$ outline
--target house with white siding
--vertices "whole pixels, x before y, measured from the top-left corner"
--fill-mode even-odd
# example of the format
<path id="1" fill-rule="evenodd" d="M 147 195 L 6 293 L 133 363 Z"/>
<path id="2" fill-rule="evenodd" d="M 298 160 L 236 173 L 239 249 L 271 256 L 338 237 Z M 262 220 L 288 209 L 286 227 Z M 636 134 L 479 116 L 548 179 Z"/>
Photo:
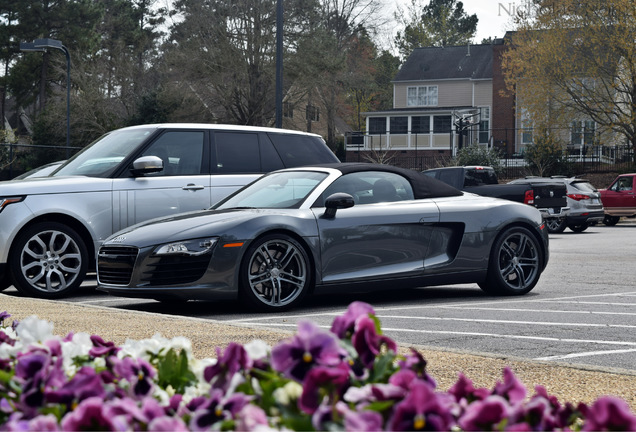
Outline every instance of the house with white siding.
<path id="1" fill-rule="evenodd" d="M 401 68 L 393 81 L 393 106 L 392 110 L 363 113 L 366 118 L 366 131 L 361 135 L 347 141 L 348 160 L 356 157 L 350 153 L 394 152 L 405 156 L 454 155 L 459 148 L 468 144 L 492 145 L 491 122 L 491 111 L 493 103 L 493 45 L 486 44 L 445 47 L 424 47 L 415 49 Z"/>

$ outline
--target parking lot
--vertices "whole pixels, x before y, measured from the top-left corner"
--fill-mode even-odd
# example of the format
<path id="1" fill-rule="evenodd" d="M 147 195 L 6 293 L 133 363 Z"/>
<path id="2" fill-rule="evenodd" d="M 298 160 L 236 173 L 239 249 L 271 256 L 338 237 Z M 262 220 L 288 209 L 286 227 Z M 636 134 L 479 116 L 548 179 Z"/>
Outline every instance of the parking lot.
<path id="1" fill-rule="evenodd" d="M 322 326 L 329 327 L 334 317 L 343 313 L 350 301 L 359 300 L 373 304 L 385 333 L 404 345 L 486 354 L 499 357 L 529 359 L 572 364 L 606 370 L 619 369 L 624 373 L 636 374 L 636 275 L 634 271 L 634 258 L 636 254 L 636 224 L 622 223 L 614 227 L 597 226 L 577 235 L 568 230 L 561 234 L 551 235 L 551 256 L 549 265 L 536 288 L 524 297 L 486 297 L 475 284 L 434 287 L 359 295 L 319 296 L 310 298 L 304 307 L 282 314 L 249 314 L 237 302 L 190 302 L 180 305 L 168 305 L 149 300 L 114 298 L 94 290 L 95 282 L 89 282 L 81 292 L 66 301 L 113 308 L 192 317 L 264 328 L 294 330 L 299 320 L 310 319 Z M 18 295 L 11 287 L 5 294 Z"/>

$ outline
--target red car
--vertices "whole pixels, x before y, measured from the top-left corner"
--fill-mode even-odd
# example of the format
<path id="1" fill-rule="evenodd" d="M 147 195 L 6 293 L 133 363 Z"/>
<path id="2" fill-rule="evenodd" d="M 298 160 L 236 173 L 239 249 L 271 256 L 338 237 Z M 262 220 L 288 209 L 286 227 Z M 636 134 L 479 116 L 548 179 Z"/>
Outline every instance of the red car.
<path id="1" fill-rule="evenodd" d="M 600 191 L 605 213 L 604 224 L 610 226 L 616 225 L 621 217 L 636 217 L 636 173 L 619 175 L 607 189 L 601 189 Z"/>

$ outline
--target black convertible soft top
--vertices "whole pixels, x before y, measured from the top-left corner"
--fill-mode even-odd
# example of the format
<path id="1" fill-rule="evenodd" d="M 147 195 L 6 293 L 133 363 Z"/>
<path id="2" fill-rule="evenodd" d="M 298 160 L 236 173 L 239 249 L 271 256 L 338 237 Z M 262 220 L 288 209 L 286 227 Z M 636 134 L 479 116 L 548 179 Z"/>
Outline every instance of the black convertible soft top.
<path id="1" fill-rule="evenodd" d="M 415 199 L 434 198 L 440 197 L 459 196 L 464 195 L 461 191 L 443 182 L 426 175 L 418 171 L 381 164 L 363 163 L 335 163 L 333 164 L 322 164 L 317 166 L 336 169 L 340 171 L 343 175 L 356 172 L 373 171 L 381 171 L 395 173 L 407 178 L 412 187 Z"/>

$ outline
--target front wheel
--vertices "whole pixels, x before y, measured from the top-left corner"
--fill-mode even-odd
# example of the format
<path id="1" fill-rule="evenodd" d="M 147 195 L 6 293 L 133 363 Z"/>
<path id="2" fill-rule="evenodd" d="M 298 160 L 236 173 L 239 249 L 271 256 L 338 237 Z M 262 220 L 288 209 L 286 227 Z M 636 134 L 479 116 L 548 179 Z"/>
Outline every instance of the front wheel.
<path id="1" fill-rule="evenodd" d="M 620 218 L 621 217 L 615 216 L 605 215 L 604 218 L 603 223 L 607 226 L 614 226 L 619 222 Z"/>
<path id="2" fill-rule="evenodd" d="M 546 221 L 546 225 L 549 233 L 561 233 L 565 230 L 566 226 L 566 223 L 565 218 L 548 218 Z"/>
<path id="3" fill-rule="evenodd" d="M 544 257 L 538 239 L 527 229 L 523 227 L 511 227 L 503 231 L 496 239 L 491 250 L 486 281 L 479 284 L 480 288 L 487 293 L 501 295 L 520 295 L 525 294 L 532 290 L 538 281 L 542 268 Z"/>
<path id="4" fill-rule="evenodd" d="M 242 262 L 240 272 L 240 297 L 249 307 L 263 311 L 285 310 L 300 303 L 309 290 L 313 281 L 311 263 L 304 247 L 291 237 L 285 234 L 270 234 L 256 241 L 247 251 Z"/>
<path id="5" fill-rule="evenodd" d="M 574 232 L 576 233 L 580 233 L 586 230 L 589 226 L 587 223 L 581 223 L 583 224 L 575 225 L 568 225 L 568 228 Z"/>
<path id="6" fill-rule="evenodd" d="M 88 260 L 88 254 L 86 246 L 75 230 L 63 224 L 55 222 L 44 222 L 33 225 L 17 236 L 9 260 L 9 266 L 13 283 L 18 291 L 28 296 L 50 299 L 54 299 L 64 297 L 80 286 L 86 275 Z"/>
<path id="7" fill-rule="evenodd" d="M 4 291 L 6 289 L 12 285 L 9 277 L 5 275 L 6 276 L 0 277 L 0 292 Z"/>

